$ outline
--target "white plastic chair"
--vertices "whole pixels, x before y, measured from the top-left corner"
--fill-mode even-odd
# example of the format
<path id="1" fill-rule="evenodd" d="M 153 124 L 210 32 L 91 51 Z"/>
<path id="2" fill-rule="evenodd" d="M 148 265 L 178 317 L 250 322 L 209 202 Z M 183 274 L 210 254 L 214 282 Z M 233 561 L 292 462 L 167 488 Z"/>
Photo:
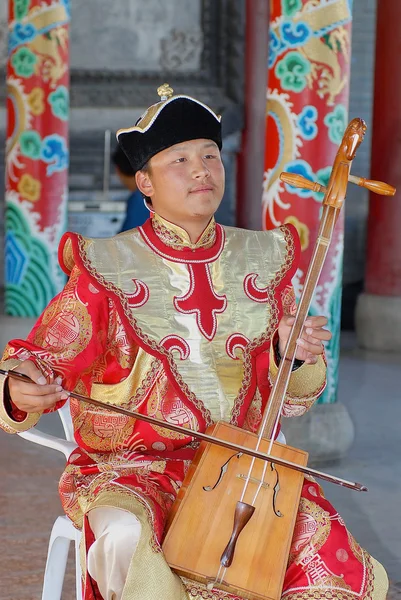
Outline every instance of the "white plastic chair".
<path id="1" fill-rule="evenodd" d="M 44 579 L 44 583 L 42 595 L 42 600 L 60 600 L 61 596 L 69 549 L 72 540 L 75 544 L 76 590 L 76 600 L 82 600 L 81 570 L 79 556 L 79 546 L 81 534 L 73 525 L 70 519 L 65 514 L 57 518 L 53 526 L 50 537 Z M 62 452 L 67 460 L 71 454 L 77 447 L 73 434 L 73 427 L 68 400 L 58 412 L 63 426 L 66 440 L 47 434 L 34 427 L 27 431 L 19 433 L 19 436 L 27 440 Z"/>

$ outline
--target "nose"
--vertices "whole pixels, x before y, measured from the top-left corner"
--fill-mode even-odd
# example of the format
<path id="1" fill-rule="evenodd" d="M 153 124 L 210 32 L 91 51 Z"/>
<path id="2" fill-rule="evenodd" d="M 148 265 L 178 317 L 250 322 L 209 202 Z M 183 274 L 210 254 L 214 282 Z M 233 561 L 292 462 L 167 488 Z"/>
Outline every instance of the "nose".
<path id="1" fill-rule="evenodd" d="M 193 177 L 197 179 L 202 179 L 206 178 L 210 176 L 210 172 L 204 159 L 203 158 L 199 158 L 194 162 L 193 171 Z"/>

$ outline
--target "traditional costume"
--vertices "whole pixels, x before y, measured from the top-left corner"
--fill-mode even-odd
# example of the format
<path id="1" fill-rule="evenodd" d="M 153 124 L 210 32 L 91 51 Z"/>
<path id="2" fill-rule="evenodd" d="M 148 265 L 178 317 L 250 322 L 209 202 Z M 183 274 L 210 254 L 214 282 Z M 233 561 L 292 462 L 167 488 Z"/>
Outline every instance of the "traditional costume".
<path id="1" fill-rule="evenodd" d="M 60 264 L 70 279 L 61 293 L 49 304 L 26 340 L 12 340 L 7 347 L 0 367 L 12 370 L 28 357 L 45 373 L 63 376 L 63 388 L 202 432 L 214 421 L 222 420 L 256 432 L 278 368 L 274 349 L 278 324 L 283 314 L 295 313 L 295 301 L 291 281 L 298 265 L 299 241 L 291 225 L 264 232 L 222 227 L 212 219 L 196 243 L 192 243 L 186 231 L 155 214 L 143 226 L 107 239 L 89 239 L 68 232 L 60 243 Z M 85 600 L 103 600 L 94 574 L 104 571 L 103 555 L 119 565 L 106 544 L 108 520 L 119 514 L 122 572 L 129 572 L 121 596 L 123 600 L 191 600 L 235 598 L 217 589 L 209 591 L 199 584 L 181 579 L 171 572 L 160 549 L 165 522 L 197 446 L 193 438 L 70 399 L 77 445 L 61 478 L 59 490 L 65 512 L 84 533 Z M 388 580 L 383 567 L 357 544 L 315 481 L 305 478 L 283 592 L 285 600 L 324 599 L 385 600 Z M 118 139 L 135 170 L 141 169 L 152 156 L 171 145 L 191 139 L 213 139 L 221 149 L 220 119 L 209 107 L 187 96 L 167 96 L 146 111 L 135 127 L 119 132 Z M 283 412 L 286 417 L 299 416 L 310 408 L 324 388 L 326 367 L 322 357 L 313 365 L 303 364 L 292 373 Z M 24 414 L 5 395 L 0 406 L 0 427 L 13 434 L 37 424 L 41 414 Z M 102 508 L 101 517 L 99 523 L 90 516 L 94 508 Z M 111 589 L 106 599 L 117 597 Z"/>

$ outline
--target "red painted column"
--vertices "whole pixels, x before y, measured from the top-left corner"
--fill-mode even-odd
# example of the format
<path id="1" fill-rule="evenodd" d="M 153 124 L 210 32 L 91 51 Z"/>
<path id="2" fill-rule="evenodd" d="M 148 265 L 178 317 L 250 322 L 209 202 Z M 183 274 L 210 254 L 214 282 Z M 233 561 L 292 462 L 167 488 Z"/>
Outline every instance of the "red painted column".
<path id="1" fill-rule="evenodd" d="M 245 66 L 245 117 L 244 130 L 242 136 L 241 151 L 238 156 L 237 166 L 238 170 L 237 183 L 237 225 L 241 227 L 259 230 L 262 224 L 260 209 L 260 198 L 264 169 L 264 159 L 266 100 L 266 67 L 268 52 L 269 3 L 265 0 L 246 0 L 246 43 Z"/>
<path id="2" fill-rule="evenodd" d="M 358 341 L 363 348 L 385 352 L 401 352 L 401 203 L 400 199 L 401 181 L 401 80 L 399 76 L 399 62 L 401 42 L 401 3 L 390 0 L 377 0 L 376 61 L 375 74 L 371 165 L 371 178 L 384 181 L 398 188 L 396 195 L 390 198 L 371 194 L 370 199 L 366 238 L 366 256 L 365 291 L 358 299 L 355 322 Z"/>
<path id="3" fill-rule="evenodd" d="M 5 195 L 5 310 L 8 315 L 27 317 L 39 316 L 50 300 L 62 288 L 65 278 L 58 265 L 57 254 L 58 242 L 66 227 L 67 217 L 69 92 L 69 36 L 70 0 L 9 0 L 9 34 L 7 72 L 7 122 Z"/>
<path id="4" fill-rule="evenodd" d="M 371 178 L 387 182 L 401 190 L 401 79 L 399 75 L 399 68 L 401 44 L 401 3 L 390 0 L 379 0 L 377 4 L 377 30 L 372 145 Z M 367 232 L 367 242 L 365 290 L 367 294 L 401 297 L 401 197 L 399 192 L 393 199 L 371 194 L 370 199 Z M 391 23 L 391 34 L 388 33 Z"/>
<path id="5" fill-rule="evenodd" d="M 269 69 L 266 116 L 265 175 L 263 185 L 263 225 L 267 230 L 287 222 L 295 225 L 300 236 L 302 253 L 299 267 L 294 282 L 297 297 L 301 294 L 307 269 L 311 259 L 320 221 L 322 195 L 283 184 L 278 177 L 282 171 L 289 171 L 325 185 L 329 178 L 333 162 L 348 121 L 352 15 L 349 0 L 332 0 L 328 2 L 310 2 L 306 0 L 272 0 L 270 20 Z M 311 314 L 326 315 L 333 337 L 326 347 L 328 366 L 328 385 L 318 402 L 331 403 L 336 401 L 339 353 L 342 282 L 342 264 L 344 217 L 342 212 L 337 223 L 332 242 L 310 309 Z"/>

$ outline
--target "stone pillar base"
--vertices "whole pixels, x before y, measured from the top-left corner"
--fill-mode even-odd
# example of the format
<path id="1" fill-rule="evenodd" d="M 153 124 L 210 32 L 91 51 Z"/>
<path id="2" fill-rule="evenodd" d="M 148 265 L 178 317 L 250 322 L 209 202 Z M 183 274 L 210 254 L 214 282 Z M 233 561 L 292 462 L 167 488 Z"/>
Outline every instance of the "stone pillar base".
<path id="1" fill-rule="evenodd" d="M 0 314 L 0 356 L 9 340 L 18 338 L 25 339 L 34 325 L 37 319 L 35 318 L 30 318 L 16 317 Z"/>
<path id="2" fill-rule="evenodd" d="M 358 344 L 362 348 L 375 351 L 392 352 L 401 353 L 401 297 L 393 296 L 382 296 L 364 293 L 358 297 L 356 309 L 355 321 Z"/>
<path id="3" fill-rule="evenodd" d="M 354 427 L 350 416 L 345 406 L 339 402 L 327 404 L 317 404 L 302 417 L 282 418 L 282 427 L 288 444 L 309 452 L 309 464 L 342 459 L 346 456 L 354 440 Z"/>

